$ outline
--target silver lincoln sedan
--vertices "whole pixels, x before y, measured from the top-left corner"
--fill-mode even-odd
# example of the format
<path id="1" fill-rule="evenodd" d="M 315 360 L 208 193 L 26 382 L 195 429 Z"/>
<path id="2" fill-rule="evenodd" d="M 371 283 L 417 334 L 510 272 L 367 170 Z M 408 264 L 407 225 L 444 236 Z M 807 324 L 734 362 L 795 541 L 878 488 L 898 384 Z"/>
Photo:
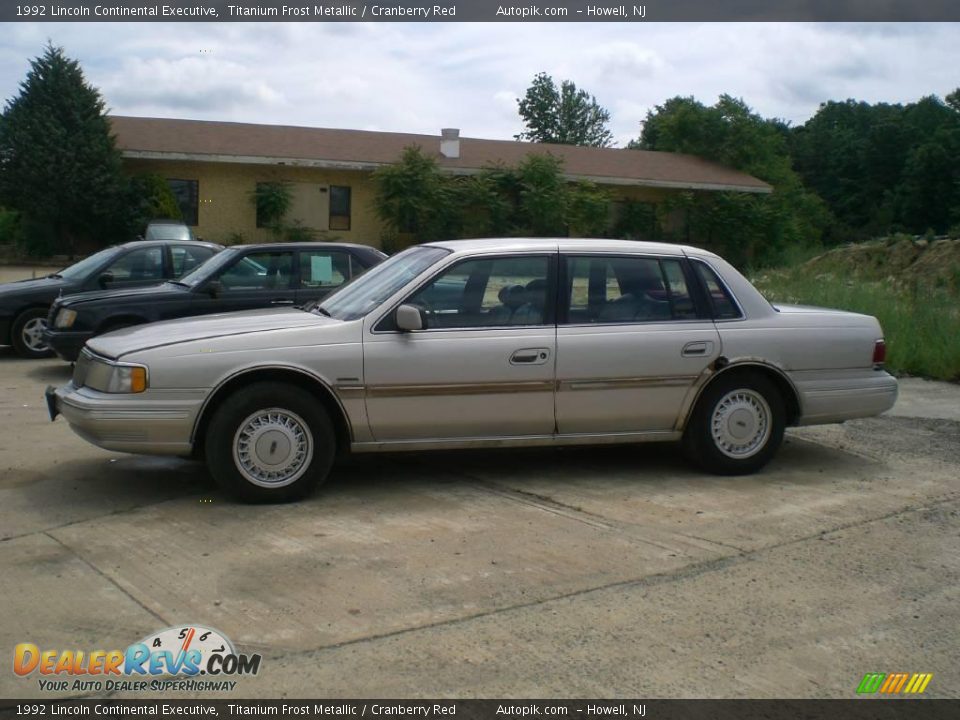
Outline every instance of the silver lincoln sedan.
<path id="1" fill-rule="evenodd" d="M 115 451 L 204 457 L 214 478 L 223 488 L 250 502 L 300 499 L 328 476 L 336 453 L 490 447 L 681 441 L 686 456 L 699 467 L 720 474 L 746 474 L 762 468 L 776 452 L 787 426 L 836 422 L 883 413 L 896 401 L 897 381 L 883 370 L 885 343 L 876 318 L 842 311 L 769 304 L 730 264 L 708 251 L 677 245 L 589 239 L 488 239 L 431 243 L 406 249 L 314 305 L 221 314 L 134 327 L 94 338 L 83 351 L 69 384 L 46 392 L 52 419 L 62 413 L 75 431 L 93 444 Z"/>

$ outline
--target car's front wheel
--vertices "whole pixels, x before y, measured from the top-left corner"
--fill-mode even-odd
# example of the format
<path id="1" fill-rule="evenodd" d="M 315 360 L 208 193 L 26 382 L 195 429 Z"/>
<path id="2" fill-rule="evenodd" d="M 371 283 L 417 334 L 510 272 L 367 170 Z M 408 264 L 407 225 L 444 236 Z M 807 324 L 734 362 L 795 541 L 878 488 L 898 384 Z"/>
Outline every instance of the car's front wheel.
<path id="1" fill-rule="evenodd" d="M 51 356 L 53 352 L 43 339 L 42 334 L 46 328 L 48 311 L 41 308 L 32 308 L 21 313 L 13 323 L 11 335 L 11 342 L 17 354 L 25 358 L 31 359 L 42 358 Z"/>
<path id="2" fill-rule="evenodd" d="M 785 410 L 783 398 L 774 384 L 767 378 L 755 373 L 736 372 L 719 378 L 705 390 L 696 405 L 683 437 L 684 450 L 689 460 L 703 469 L 718 474 L 733 475 L 754 473 L 768 463 L 782 443 L 785 426 Z"/>
<path id="3" fill-rule="evenodd" d="M 211 474 L 220 487 L 248 502 L 286 502 L 304 497 L 328 476 L 336 451 L 335 433 L 330 419 L 323 407 L 308 393 L 294 386 L 282 383 L 264 382 L 245 387 L 231 395 L 216 411 L 209 426 L 205 440 L 206 461 Z"/>

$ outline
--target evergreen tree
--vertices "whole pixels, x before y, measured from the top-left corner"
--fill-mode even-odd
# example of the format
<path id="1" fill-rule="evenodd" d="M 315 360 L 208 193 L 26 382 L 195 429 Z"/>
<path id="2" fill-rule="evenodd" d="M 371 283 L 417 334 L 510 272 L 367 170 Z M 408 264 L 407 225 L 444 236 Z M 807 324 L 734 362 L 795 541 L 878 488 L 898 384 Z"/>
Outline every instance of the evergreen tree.
<path id="1" fill-rule="evenodd" d="M 42 56 L 30 61 L 31 68 L 21 85 L 19 95 L 8 102 L 0 119 L 0 204 L 20 211 L 24 226 L 27 249 L 36 252 L 66 252 L 72 254 L 80 247 L 104 245 L 126 237 L 131 231 L 131 216 L 126 207 L 130 193 L 121 171 L 121 159 L 112 137 L 103 99 L 95 88 L 88 84 L 78 63 L 66 57 L 62 48 L 48 45 Z"/>

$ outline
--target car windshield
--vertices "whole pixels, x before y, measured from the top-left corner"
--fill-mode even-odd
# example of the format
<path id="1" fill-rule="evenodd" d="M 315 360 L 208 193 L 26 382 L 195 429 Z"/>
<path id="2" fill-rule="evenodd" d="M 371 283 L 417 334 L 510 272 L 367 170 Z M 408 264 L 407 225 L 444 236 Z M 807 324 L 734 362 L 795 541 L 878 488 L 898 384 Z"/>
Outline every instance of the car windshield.
<path id="1" fill-rule="evenodd" d="M 74 280 L 83 279 L 98 267 L 105 264 L 120 251 L 117 247 L 112 247 L 100 251 L 60 271 L 54 275 L 64 278 Z"/>
<path id="2" fill-rule="evenodd" d="M 354 320 L 362 317 L 375 308 L 413 279 L 451 251 L 437 247 L 414 246 L 392 257 L 366 272 L 358 278 L 327 297 L 315 310 L 321 313 L 342 320 Z"/>
<path id="3" fill-rule="evenodd" d="M 228 248 L 212 257 L 193 270 L 177 280 L 177 284 L 185 285 L 190 287 L 194 287 L 205 281 L 218 272 L 228 264 L 232 262 L 240 251 L 232 248 Z"/>

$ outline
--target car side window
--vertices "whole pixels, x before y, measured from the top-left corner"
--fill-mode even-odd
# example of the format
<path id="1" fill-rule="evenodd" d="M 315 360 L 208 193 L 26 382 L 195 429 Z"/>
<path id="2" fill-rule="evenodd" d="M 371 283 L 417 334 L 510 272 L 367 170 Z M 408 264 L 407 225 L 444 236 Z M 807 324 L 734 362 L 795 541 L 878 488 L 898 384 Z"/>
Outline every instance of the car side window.
<path id="1" fill-rule="evenodd" d="M 719 320 L 738 319 L 743 316 L 733 297 L 730 292 L 713 269 L 703 262 L 697 261 L 693 265 L 706 290 L 714 318 Z"/>
<path id="2" fill-rule="evenodd" d="M 573 256 L 568 259 L 568 324 L 648 322 L 696 318 L 696 310 L 687 288 L 682 266 L 679 260 L 642 257 L 601 256 Z"/>
<path id="3" fill-rule="evenodd" d="M 214 255 L 213 249 L 201 246 L 178 246 L 171 246 L 172 270 L 174 278 L 178 278 L 191 271 Z"/>
<path id="4" fill-rule="evenodd" d="M 550 321 L 551 315 L 547 291 L 548 285 L 549 257 L 523 256 L 521 257 L 466 260 L 447 270 L 405 302 L 422 308 L 427 322 L 427 329 L 446 328 L 464 328 L 542 325 Z"/>
<path id="5" fill-rule="evenodd" d="M 697 319 L 698 315 L 696 307 L 688 288 L 687 279 L 681 261 L 677 259 L 661 259 L 661 265 L 665 279 L 665 286 L 668 292 L 668 299 L 671 305 L 672 318 L 678 320 Z"/>
<path id="6" fill-rule="evenodd" d="M 158 246 L 136 249 L 123 255 L 107 267 L 105 271 L 113 274 L 113 282 L 133 282 L 154 280 L 159 281 L 163 279 L 162 247 Z"/>
<path id="7" fill-rule="evenodd" d="M 225 291 L 289 289 L 292 281 L 293 251 L 263 251 L 251 253 L 240 258 L 220 274 L 218 278 Z"/>
<path id="8" fill-rule="evenodd" d="M 307 289 L 331 289 L 340 286 L 352 278 L 351 258 L 349 253 L 325 250 L 300 251 L 300 287 Z"/>

